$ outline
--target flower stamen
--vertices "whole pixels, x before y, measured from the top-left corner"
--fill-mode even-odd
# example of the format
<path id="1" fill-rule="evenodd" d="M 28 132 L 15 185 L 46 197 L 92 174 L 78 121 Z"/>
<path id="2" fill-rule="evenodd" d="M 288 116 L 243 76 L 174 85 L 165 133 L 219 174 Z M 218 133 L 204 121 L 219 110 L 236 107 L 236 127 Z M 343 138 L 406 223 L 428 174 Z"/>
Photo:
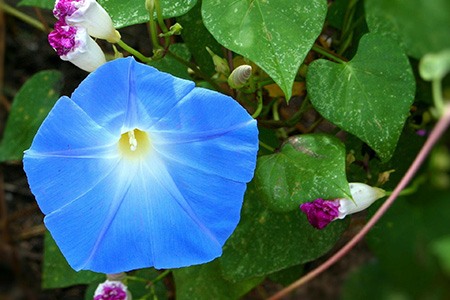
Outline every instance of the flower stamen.
<path id="1" fill-rule="evenodd" d="M 123 155 L 129 158 L 141 158 L 146 155 L 147 155 L 150 149 L 150 140 L 147 133 L 138 129 L 134 129 L 126 132 L 122 134 L 119 143 L 119 149 L 122 154 Z"/>
<path id="2" fill-rule="evenodd" d="M 135 136 L 134 129 L 133 131 L 129 131 L 128 133 L 130 148 L 131 151 L 135 151 L 137 148 L 137 141 Z"/>

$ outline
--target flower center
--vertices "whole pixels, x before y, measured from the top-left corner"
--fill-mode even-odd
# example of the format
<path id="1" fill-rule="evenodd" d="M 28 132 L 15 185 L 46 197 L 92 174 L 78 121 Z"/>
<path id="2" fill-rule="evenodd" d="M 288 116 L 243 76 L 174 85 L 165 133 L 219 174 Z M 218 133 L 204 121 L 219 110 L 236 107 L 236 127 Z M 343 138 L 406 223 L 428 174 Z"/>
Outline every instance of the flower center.
<path id="1" fill-rule="evenodd" d="M 123 155 L 129 158 L 141 158 L 149 152 L 150 148 L 150 141 L 147 133 L 138 129 L 134 129 L 129 131 L 122 134 L 119 143 L 119 149 Z"/>

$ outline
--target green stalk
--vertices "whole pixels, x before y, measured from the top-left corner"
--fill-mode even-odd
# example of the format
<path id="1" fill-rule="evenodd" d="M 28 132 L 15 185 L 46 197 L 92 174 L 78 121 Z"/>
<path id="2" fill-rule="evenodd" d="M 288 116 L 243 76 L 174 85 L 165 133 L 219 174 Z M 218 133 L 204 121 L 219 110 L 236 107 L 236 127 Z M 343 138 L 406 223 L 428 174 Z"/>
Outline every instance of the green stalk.
<path id="1" fill-rule="evenodd" d="M 223 91 L 219 85 L 206 75 L 199 69 L 197 65 L 186 60 L 169 50 L 168 49 L 166 55 L 170 56 L 179 62 L 191 69 L 198 77 L 202 78 L 214 87 L 214 89 L 223 93 Z"/>
<path id="2" fill-rule="evenodd" d="M 312 50 L 322 55 L 335 61 L 339 63 L 344 64 L 346 63 L 343 59 L 339 58 L 336 54 L 332 53 L 317 45 L 313 45 Z"/>
<path id="3" fill-rule="evenodd" d="M 262 91 L 260 87 L 257 91 L 257 96 L 258 104 L 257 108 L 253 114 L 252 117 L 255 119 L 259 116 L 261 112 L 263 107 L 263 104 Z"/>
<path id="4" fill-rule="evenodd" d="M 149 16 L 149 23 L 150 33 L 152 44 L 153 50 L 160 48 L 157 32 L 156 23 L 154 19 L 155 7 L 152 5 L 151 4 L 148 8 Z"/>
<path id="5" fill-rule="evenodd" d="M 160 4 L 160 0 L 155 0 L 155 7 L 157 16 L 157 20 L 159 25 L 161 29 L 164 34 L 168 32 L 169 31 L 164 21 L 162 14 L 162 10 Z M 170 40 L 168 36 L 165 36 L 164 39 L 165 43 L 164 48 L 166 48 L 169 46 Z"/>
<path id="6" fill-rule="evenodd" d="M 0 8 L 4 10 L 7 13 L 15 17 L 32 26 L 44 32 L 46 32 L 46 28 L 45 27 L 42 23 L 35 19 L 22 12 L 11 6 L 10 6 L 2 1 L 0 3 Z"/>
<path id="7" fill-rule="evenodd" d="M 152 59 L 143 55 L 143 54 L 133 48 L 125 43 L 123 40 L 119 40 L 117 43 L 121 48 L 138 58 L 141 61 L 145 63 L 148 63 L 152 61 Z"/>
<path id="8" fill-rule="evenodd" d="M 264 148 L 272 152 L 275 152 L 275 148 L 272 147 L 268 145 L 260 140 L 259 141 L 259 145 Z"/>
<path id="9" fill-rule="evenodd" d="M 358 0 L 353 0 L 349 1 L 347 9 L 344 18 L 342 33 L 340 37 L 340 47 L 338 51 L 338 55 L 344 53 L 351 43 L 353 36 L 353 32 L 354 26 L 352 25 L 354 16 L 356 10 L 356 6 L 358 2 Z"/>
<path id="10" fill-rule="evenodd" d="M 432 82 L 432 91 L 433 99 L 436 111 L 437 111 L 438 117 L 439 117 L 443 116 L 445 104 L 444 106 L 444 100 L 442 94 L 442 83 L 441 78 L 437 79 L 433 79 Z"/>

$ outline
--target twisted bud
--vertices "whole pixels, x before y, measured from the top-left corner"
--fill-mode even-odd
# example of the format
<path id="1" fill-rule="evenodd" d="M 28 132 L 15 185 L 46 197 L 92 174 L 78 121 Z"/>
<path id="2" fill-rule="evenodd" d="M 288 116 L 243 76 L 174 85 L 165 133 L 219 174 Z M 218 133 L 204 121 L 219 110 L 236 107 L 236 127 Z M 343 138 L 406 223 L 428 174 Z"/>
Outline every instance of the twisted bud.
<path id="1" fill-rule="evenodd" d="M 62 60 L 69 61 L 78 67 L 86 71 L 91 72 L 106 62 L 105 55 L 98 45 L 88 34 L 85 28 L 81 27 L 70 26 L 61 20 L 57 22 L 56 21 L 54 29 L 48 36 L 49 43 L 55 50 Z"/>
<path id="2" fill-rule="evenodd" d="M 116 43 L 121 39 L 119 32 L 115 30 L 111 17 L 109 15 L 101 5 L 96 0 L 57 0 L 53 12 L 54 16 L 60 20 L 64 20 L 64 22 L 72 26 L 77 26 L 86 28 L 89 35 L 97 38 L 104 39 L 112 43 Z"/>
<path id="3" fill-rule="evenodd" d="M 300 208 L 306 215 L 308 220 L 312 226 L 318 229 L 323 229 L 331 222 L 337 219 L 342 219 L 351 214 L 364 210 L 377 200 L 385 196 L 386 192 L 382 189 L 376 187 L 372 187 L 363 183 L 350 183 L 349 186 L 351 195 L 353 199 L 344 198 L 340 198 L 332 200 L 325 200 L 320 198 L 313 201 L 301 204 Z"/>

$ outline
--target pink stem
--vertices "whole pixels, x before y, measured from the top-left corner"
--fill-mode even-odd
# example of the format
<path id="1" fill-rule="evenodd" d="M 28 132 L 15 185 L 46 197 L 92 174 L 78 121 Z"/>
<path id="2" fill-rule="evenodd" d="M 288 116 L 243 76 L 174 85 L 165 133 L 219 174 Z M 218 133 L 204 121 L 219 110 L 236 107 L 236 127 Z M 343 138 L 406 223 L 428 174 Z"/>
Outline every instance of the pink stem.
<path id="1" fill-rule="evenodd" d="M 412 164 L 392 193 L 379 209 L 359 232 L 345 245 L 337 252 L 322 264 L 293 283 L 269 298 L 268 300 L 275 300 L 285 296 L 295 289 L 301 286 L 316 277 L 339 260 L 351 250 L 368 232 L 384 214 L 396 199 L 401 191 L 406 187 L 426 158 L 432 148 L 446 130 L 450 123 L 450 104 L 446 104 L 443 115 L 435 126 L 427 140 Z"/>

